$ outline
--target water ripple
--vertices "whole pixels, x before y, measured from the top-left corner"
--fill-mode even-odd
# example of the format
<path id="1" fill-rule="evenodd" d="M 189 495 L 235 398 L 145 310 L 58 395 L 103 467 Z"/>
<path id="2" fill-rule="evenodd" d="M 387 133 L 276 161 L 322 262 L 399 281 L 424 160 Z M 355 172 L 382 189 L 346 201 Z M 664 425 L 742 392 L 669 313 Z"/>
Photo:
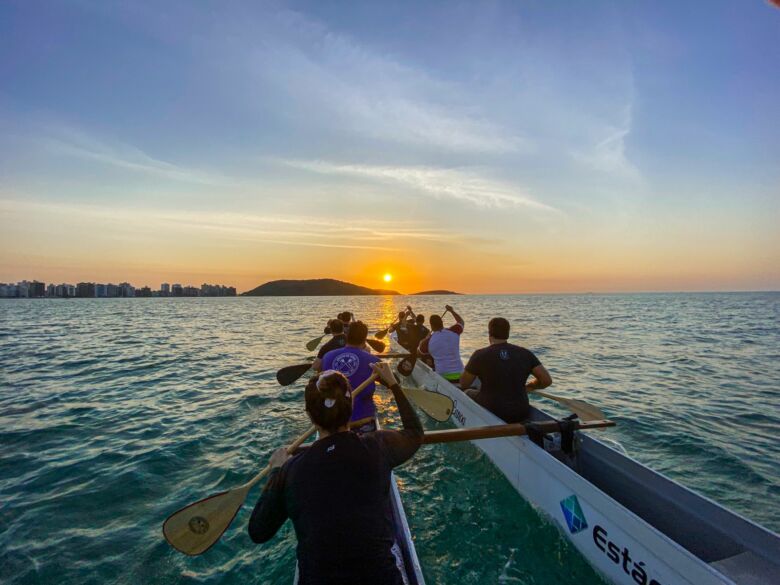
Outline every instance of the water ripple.
<path id="1" fill-rule="evenodd" d="M 277 447 L 307 427 L 301 406 L 302 383 L 281 389 L 274 380 L 277 368 L 305 357 L 304 342 L 320 334 L 325 318 L 350 309 L 378 330 L 392 320 L 398 308 L 410 303 L 426 315 L 443 310 L 443 300 L 434 296 L 285 299 L 123 299 L 56 301 L 0 301 L 0 582 L 18 585 L 25 583 L 289 583 L 294 563 L 294 535 L 287 525 L 271 543 L 256 548 L 244 530 L 250 510 L 246 505 L 219 545 L 202 557 L 188 558 L 173 552 L 160 536 L 160 524 L 170 512 L 195 499 L 247 480 Z M 513 340 L 536 351 L 555 379 L 554 391 L 600 405 L 619 425 L 600 435 L 620 443 L 635 458 L 772 529 L 780 529 L 780 462 L 775 444 L 780 425 L 780 294 L 751 294 L 470 296 L 453 299 L 467 323 L 463 341 L 463 356 L 487 343 L 486 323 L 491 316 L 504 315 L 513 323 Z M 479 451 L 469 444 L 427 447 L 397 474 L 426 577 L 432 583 L 598 583 L 602 582 L 552 524 L 524 502 Z M 389 425 L 399 424 L 391 408 L 383 415 Z M 547 400 L 538 401 L 547 411 L 564 412 Z M 428 428 L 444 428 L 428 420 Z"/>

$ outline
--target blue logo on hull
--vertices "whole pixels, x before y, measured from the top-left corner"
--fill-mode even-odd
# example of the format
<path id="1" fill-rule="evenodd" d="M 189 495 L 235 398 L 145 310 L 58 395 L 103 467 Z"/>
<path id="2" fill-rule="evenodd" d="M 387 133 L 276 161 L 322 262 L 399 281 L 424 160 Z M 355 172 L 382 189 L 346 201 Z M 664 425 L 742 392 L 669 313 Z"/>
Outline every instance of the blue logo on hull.
<path id="1" fill-rule="evenodd" d="M 583 512 L 576 495 L 572 495 L 559 502 L 565 519 L 569 529 L 572 534 L 575 534 L 587 528 L 588 525 Z"/>

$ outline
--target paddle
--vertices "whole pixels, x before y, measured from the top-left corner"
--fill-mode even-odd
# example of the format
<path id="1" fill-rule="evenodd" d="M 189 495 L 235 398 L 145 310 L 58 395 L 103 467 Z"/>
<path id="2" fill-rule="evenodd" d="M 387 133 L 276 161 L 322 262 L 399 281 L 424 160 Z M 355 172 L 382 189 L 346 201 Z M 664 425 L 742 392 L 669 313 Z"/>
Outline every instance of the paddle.
<path id="1" fill-rule="evenodd" d="M 372 347 L 375 351 L 379 353 L 383 352 L 386 346 L 383 342 L 378 340 L 372 339 L 366 339 L 366 343 Z"/>
<path id="2" fill-rule="evenodd" d="M 312 365 L 311 361 L 305 363 L 295 364 L 283 367 L 277 372 L 276 377 L 279 384 L 283 386 L 288 386 L 296 381 L 310 369 Z M 397 353 L 390 353 L 376 356 L 385 359 L 392 359 L 409 357 L 409 354 Z M 315 358 L 311 358 L 312 362 Z"/>
<path id="3" fill-rule="evenodd" d="M 212 495 L 187 506 L 169 516 L 163 524 L 163 534 L 169 544 L 182 553 L 192 556 L 202 554 L 215 544 L 230 524 L 245 501 L 250 489 L 271 471 L 270 463 L 247 483 L 227 491 Z M 288 453 L 293 453 L 305 440 L 316 432 L 316 427 L 312 426 L 308 430 L 297 438 L 287 449 Z M 352 392 L 352 399 L 376 379 L 376 375 L 372 375 Z"/>
<path id="4" fill-rule="evenodd" d="M 454 409 L 454 405 L 453 401 L 450 397 L 443 394 L 431 391 L 423 387 L 419 388 L 413 387 L 401 387 L 407 398 L 417 406 L 430 417 L 439 422 L 446 422 L 450 417 Z"/>
<path id="5" fill-rule="evenodd" d="M 327 333 L 313 339 L 306 343 L 306 349 L 309 351 L 314 351 L 320 344 L 323 338 L 327 335 Z"/>
<path id="6" fill-rule="evenodd" d="M 375 333 L 374 337 L 378 339 L 382 339 L 387 335 L 390 328 L 391 327 L 397 322 L 398 322 L 398 318 L 396 317 L 390 326 L 389 326 L 383 330 L 381 330 L 376 333 Z"/>
<path id="7" fill-rule="evenodd" d="M 533 390 L 532 392 L 561 404 L 569 409 L 579 417 L 581 421 L 595 421 L 604 420 L 607 418 L 604 412 L 597 407 L 582 400 L 566 398 L 554 395 L 538 390 Z"/>
<path id="8" fill-rule="evenodd" d="M 422 440 L 422 444 L 429 444 L 476 440 L 512 436 L 522 436 L 528 434 L 526 425 L 519 423 L 510 423 L 510 424 L 431 431 L 425 432 Z M 586 430 L 597 429 L 615 426 L 613 421 L 604 419 L 593 421 L 574 421 L 576 425 L 575 430 Z M 558 421 L 544 421 L 533 423 L 538 430 L 544 433 L 554 433 L 560 431 Z"/>

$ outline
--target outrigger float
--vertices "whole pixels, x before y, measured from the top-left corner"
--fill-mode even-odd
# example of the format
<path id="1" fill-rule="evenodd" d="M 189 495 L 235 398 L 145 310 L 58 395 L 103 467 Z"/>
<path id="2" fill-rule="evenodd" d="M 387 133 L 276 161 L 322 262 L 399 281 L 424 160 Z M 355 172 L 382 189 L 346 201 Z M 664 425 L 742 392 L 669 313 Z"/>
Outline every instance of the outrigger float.
<path id="1" fill-rule="evenodd" d="M 572 453 L 564 453 L 554 435 L 546 437 L 541 448 L 527 437 L 505 437 L 473 441 L 502 473 L 521 496 L 552 519 L 591 565 L 611 582 L 620 585 L 780 585 L 780 536 L 727 509 L 656 472 L 590 436 L 575 432 Z M 459 427 L 502 425 L 503 421 L 482 407 L 418 359 L 408 377 L 412 384 L 449 396 L 454 402 L 452 421 Z M 532 421 L 555 420 L 540 409 L 532 408 Z M 402 350 L 394 339 L 395 349 Z"/>

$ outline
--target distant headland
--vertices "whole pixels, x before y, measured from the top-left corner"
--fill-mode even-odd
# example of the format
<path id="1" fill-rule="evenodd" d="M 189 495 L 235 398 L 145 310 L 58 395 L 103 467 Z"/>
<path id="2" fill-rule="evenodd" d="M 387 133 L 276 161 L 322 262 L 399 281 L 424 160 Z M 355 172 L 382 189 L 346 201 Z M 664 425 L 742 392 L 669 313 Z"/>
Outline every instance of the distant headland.
<path id="1" fill-rule="evenodd" d="M 462 294 L 453 291 L 445 290 L 432 290 L 428 291 L 423 291 L 412 294 L 414 295 L 460 295 Z"/>
<path id="2" fill-rule="evenodd" d="M 270 281 L 240 295 L 245 296 L 350 296 L 387 295 L 399 295 L 398 291 L 378 289 L 373 289 L 333 279 L 313 279 L 309 280 L 282 280 Z"/>

